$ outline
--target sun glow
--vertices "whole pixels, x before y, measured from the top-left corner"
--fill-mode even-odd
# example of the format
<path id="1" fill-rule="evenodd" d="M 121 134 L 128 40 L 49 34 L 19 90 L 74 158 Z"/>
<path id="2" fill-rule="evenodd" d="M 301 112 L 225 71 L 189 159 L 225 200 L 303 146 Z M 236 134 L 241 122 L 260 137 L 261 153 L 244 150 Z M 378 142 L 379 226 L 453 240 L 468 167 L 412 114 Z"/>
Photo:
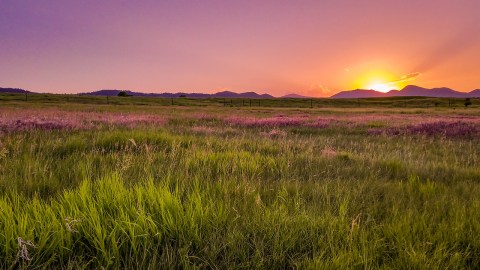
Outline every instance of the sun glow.
<path id="1" fill-rule="evenodd" d="M 373 90 L 385 93 L 395 88 L 395 87 L 389 84 L 379 83 L 375 83 L 370 85 L 366 88 L 369 90 Z"/>
<path id="2" fill-rule="evenodd" d="M 384 69 L 376 69 L 372 70 L 362 71 L 352 75 L 351 79 L 352 81 L 352 89 L 356 89 L 373 90 L 384 93 L 388 92 L 392 90 L 399 90 L 410 84 L 412 80 L 416 79 L 421 74 L 417 72 L 407 74 L 402 76 L 394 73 L 389 72 Z"/>
<path id="3" fill-rule="evenodd" d="M 398 80 L 398 75 L 390 72 L 385 69 L 371 69 L 369 70 L 364 70 L 352 75 L 352 82 L 353 89 L 358 89 L 373 90 L 381 92 L 387 92 L 391 90 L 398 89 L 399 85 L 395 82 Z"/>

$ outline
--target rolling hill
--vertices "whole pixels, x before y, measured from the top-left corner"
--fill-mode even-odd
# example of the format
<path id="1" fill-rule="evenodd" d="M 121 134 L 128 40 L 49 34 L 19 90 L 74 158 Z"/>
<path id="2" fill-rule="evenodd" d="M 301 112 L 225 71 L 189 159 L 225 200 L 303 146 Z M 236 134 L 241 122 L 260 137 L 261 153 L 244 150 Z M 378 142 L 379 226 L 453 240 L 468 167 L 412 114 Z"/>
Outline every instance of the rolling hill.
<path id="1" fill-rule="evenodd" d="M 297 94 L 292 93 L 292 94 L 285 95 L 280 98 L 304 98 L 302 99 L 306 98 L 310 98 L 310 97 Z"/>
<path id="2" fill-rule="evenodd" d="M 23 89 L 17 88 L 1 88 L 0 86 L 0 93 L 34 93 L 29 91 Z"/>

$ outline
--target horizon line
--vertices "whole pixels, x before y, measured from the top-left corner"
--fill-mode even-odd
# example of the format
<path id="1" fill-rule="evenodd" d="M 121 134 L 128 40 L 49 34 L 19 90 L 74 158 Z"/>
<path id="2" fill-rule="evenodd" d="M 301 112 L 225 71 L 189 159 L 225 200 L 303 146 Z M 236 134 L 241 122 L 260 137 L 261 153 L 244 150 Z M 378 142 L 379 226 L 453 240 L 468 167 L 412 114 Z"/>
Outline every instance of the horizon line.
<path id="1" fill-rule="evenodd" d="M 269 95 L 276 98 L 281 98 L 290 95 L 296 95 L 308 98 L 327 98 L 332 97 L 338 94 L 343 92 L 362 91 L 372 91 L 376 92 L 380 94 L 385 94 L 389 93 L 393 91 L 401 91 L 410 86 L 422 88 L 427 90 L 440 89 L 449 89 L 461 93 L 465 93 L 467 94 L 480 89 L 480 88 L 476 88 L 466 92 L 457 90 L 456 89 L 444 86 L 439 87 L 427 88 L 412 84 L 404 87 L 400 89 L 391 89 L 385 92 L 380 91 L 372 89 L 362 88 L 353 89 L 349 90 L 341 90 L 335 93 L 328 96 L 320 96 L 322 97 L 299 94 L 296 92 L 290 92 L 290 93 L 278 96 L 271 94 L 267 92 L 260 93 L 255 91 L 241 91 L 237 92 L 232 90 L 225 89 L 225 90 L 210 93 L 208 92 L 190 92 L 189 90 L 183 91 L 159 92 L 143 91 L 128 89 L 105 89 L 92 90 L 85 92 L 73 92 L 69 93 L 53 92 L 49 91 L 45 92 L 36 92 L 32 90 L 16 87 L 0 87 L 0 89 L 15 89 L 25 91 L 36 94 L 70 94 L 75 95 L 88 94 L 101 91 L 126 91 L 135 93 L 146 94 L 159 94 L 198 94 L 213 95 L 224 92 L 228 92 L 238 94 L 253 93 L 259 95 Z"/>

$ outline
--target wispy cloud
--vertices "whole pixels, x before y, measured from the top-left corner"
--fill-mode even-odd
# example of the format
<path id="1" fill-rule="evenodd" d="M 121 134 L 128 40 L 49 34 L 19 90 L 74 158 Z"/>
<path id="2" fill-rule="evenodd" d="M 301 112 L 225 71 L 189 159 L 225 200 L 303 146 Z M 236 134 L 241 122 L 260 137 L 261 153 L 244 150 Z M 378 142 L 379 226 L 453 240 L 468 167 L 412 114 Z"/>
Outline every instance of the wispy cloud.
<path id="1" fill-rule="evenodd" d="M 318 84 L 311 85 L 309 90 L 303 91 L 303 93 L 302 94 L 306 96 L 321 97 L 330 95 L 333 91 L 333 90 L 328 87 L 320 83 Z"/>
<path id="2" fill-rule="evenodd" d="M 421 74 L 420 72 L 413 72 L 415 73 L 410 73 L 403 76 L 400 79 L 388 82 L 387 84 L 392 84 L 408 82 L 414 80 L 418 78 Z"/>

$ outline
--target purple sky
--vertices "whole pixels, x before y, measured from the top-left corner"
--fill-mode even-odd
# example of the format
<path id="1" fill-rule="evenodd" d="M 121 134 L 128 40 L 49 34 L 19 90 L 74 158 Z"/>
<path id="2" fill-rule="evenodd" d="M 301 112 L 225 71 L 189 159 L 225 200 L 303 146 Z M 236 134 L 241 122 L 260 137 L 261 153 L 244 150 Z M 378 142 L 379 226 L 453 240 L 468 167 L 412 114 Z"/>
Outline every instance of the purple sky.
<path id="1" fill-rule="evenodd" d="M 80 1 L 20 0 L 0 0 L 0 87 L 18 87 L 36 91 L 71 93 L 105 89 L 129 89 L 147 92 L 214 92 L 222 90 L 267 92 L 276 95 L 295 93 L 319 96 L 328 96 L 342 90 L 364 87 L 374 83 L 386 83 L 396 87 L 412 84 L 428 87 L 445 86 L 464 91 L 480 88 L 480 0 L 417 0 L 389 1 L 385 0 L 249 1 L 130 1 L 84 0 Z M 406 74 L 418 74 L 402 81 Z"/>

